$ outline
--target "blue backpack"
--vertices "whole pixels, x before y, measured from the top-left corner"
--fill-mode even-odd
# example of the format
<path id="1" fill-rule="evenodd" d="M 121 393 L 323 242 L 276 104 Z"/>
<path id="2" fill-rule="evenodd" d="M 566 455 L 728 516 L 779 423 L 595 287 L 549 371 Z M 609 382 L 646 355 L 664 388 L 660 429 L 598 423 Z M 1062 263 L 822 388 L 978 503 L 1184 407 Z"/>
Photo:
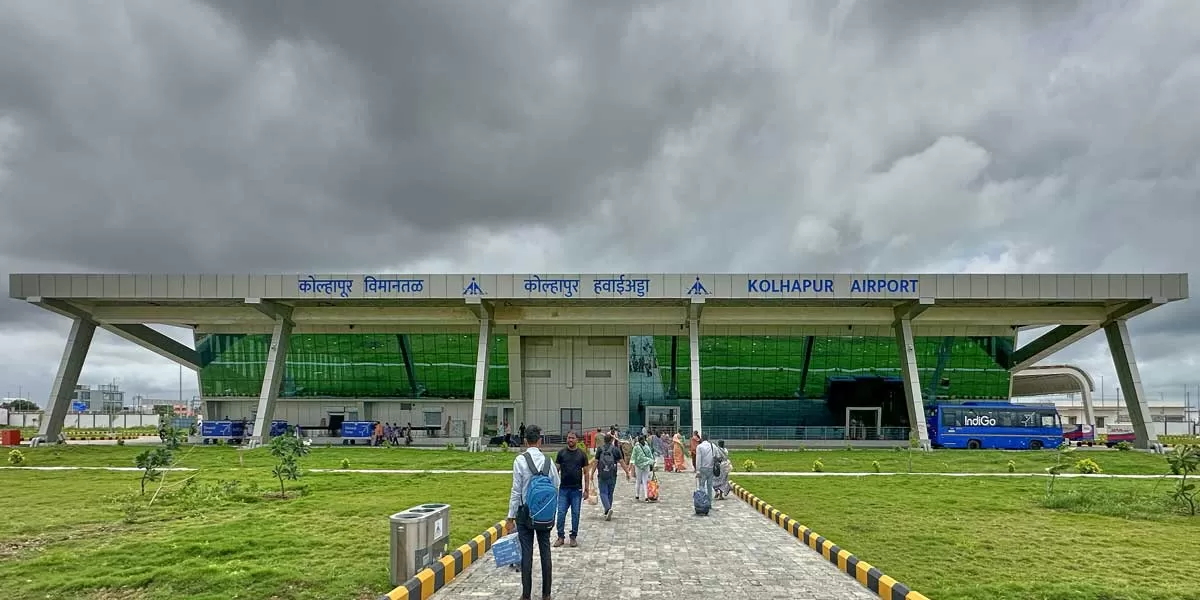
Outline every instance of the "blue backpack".
<path id="1" fill-rule="evenodd" d="M 550 460 L 546 456 L 540 471 L 536 466 L 531 456 L 527 453 L 523 453 L 529 471 L 533 474 L 524 491 L 524 507 L 532 527 L 536 531 L 548 531 L 554 526 L 557 509 L 558 497 L 558 490 L 549 476 Z"/>

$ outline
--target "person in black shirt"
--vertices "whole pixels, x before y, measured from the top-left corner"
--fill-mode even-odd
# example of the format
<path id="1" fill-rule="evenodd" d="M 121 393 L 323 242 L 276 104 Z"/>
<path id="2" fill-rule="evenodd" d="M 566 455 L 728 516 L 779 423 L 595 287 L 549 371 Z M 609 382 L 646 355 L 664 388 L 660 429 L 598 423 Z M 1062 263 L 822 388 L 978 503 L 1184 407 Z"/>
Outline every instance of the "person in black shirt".
<path id="1" fill-rule="evenodd" d="M 572 519 L 569 547 L 577 547 L 577 537 L 579 525 L 581 504 L 583 497 L 582 489 L 583 485 L 584 470 L 588 463 L 587 452 L 578 445 L 578 436 L 573 430 L 567 434 L 567 447 L 559 450 L 556 456 L 556 464 L 559 470 L 561 483 L 559 490 L 557 520 L 557 539 L 552 546 L 561 547 L 565 541 L 565 526 L 566 512 L 570 508 Z"/>

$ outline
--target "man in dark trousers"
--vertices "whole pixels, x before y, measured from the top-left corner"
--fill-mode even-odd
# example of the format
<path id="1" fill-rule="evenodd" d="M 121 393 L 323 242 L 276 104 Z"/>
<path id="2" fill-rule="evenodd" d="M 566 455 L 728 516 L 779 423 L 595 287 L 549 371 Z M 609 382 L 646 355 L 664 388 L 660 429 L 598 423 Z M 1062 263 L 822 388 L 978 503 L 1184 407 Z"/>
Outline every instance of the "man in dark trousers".
<path id="1" fill-rule="evenodd" d="M 559 489 L 557 517 L 557 538 L 554 543 L 554 547 L 562 547 L 565 542 L 565 529 L 566 513 L 570 509 L 572 519 L 569 540 L 569 547 L 577 547 L 577 537 L 579 526 L 581 505 L 583 500 L 584 472 L 589 460 L 587 452 L 579 446 L 577 434 L 573 431 L 567 433 L 566 448 L 559 450 L 556 456 L 556 464 L 560 473 L 561 483 Z"/>
<path id="2" fill-rule="evenodd" d="M 537 541 L 541 565 L 542 593 L 543 600 L 549 600 L 552 580 L 552 567 L 549 529 L 535 530 L 528 520 L 528 510 L 523 519 L 517 519 L 525 502 L 525 493 L 528 484 L 535 474 L 529 467 L 523 455 L 529 454 L 535 467 L 540 471 L 547 467 L 550 459 L 541 452 L 542 436 L 540 427 L 535 425 L 524 428 L 524 439 L 527 449 L 514 459 L 513 472 L 513 481 L 510 497 L 507 525 L 509 530 L 516 529 L 522 553 L 521 560 L 522 600 L 530 600 L 532 587 L 532 554 L 535 536 Z M 560 484 L 558 469 L 548 467 L 548 475 L 557 488 Z"/>
<path id="3" fill-rule="evenodd" d="M 612 518 L 613 497 L 617 480 L 617 475 L 622 458 L 622 453 L 614 436 L 606 435 L 602 446 L 597 449 L 594 465 L 597 475 L 600 499 L 603 507 L 605 520 L 609 522 Z"/>

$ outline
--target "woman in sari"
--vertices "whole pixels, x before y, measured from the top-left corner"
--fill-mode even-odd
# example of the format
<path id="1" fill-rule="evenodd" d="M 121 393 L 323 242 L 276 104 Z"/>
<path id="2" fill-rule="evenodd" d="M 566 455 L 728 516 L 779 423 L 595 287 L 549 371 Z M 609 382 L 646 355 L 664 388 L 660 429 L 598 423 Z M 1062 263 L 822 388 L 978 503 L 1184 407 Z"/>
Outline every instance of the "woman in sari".
<path id="1" fill-rule="evenodd" d="M 672 439 L 673 463 L 674 461 L 675 472 L 685 472 L 686 456 L 686 450 L 681 437 L 677 432 Z"/>
<path id="2" fill-rule="evenodd" d="M 729 483 L 729 475 L 733 466 L 723 440 L 719 440 L 714 455 L 714 462 L 720 466 L 720 474 L 714 478 L 713 486 L 716 499 L 725 499 L 731 492 L 731 487 Z"/>

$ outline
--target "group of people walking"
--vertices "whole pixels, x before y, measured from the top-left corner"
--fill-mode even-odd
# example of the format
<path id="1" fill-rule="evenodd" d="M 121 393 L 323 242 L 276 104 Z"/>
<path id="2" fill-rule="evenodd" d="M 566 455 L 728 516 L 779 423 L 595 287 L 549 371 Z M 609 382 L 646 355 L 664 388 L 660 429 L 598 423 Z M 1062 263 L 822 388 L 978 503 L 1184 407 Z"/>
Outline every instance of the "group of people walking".
<path id="1" fill-rule="evenodd" d="M 507 524 L 509 530 L 516 530 L 521 551 L 522 600 L 530 600 L 532 590 L 532 551 L 536 539 L 541 563 L 542 599 L 549 600 L 552 581 L 551 547 L 578 547 L 580 515 L 584 503 L 599 503 L 605 522 L 613 519 L 613 500 L 619 475 L 623 471 L 628 480 L 635 480 L 634 500 L 642 502 L 657 502 L 656 464 L 660 456 L 669 472 L 685 472 L 688 454 L 697 480 L 697 488 L 707 494 L 709 502 L 727 497 L 730 491 L 728 479 L 731 466 L 723 441 L 711 442 L 706 435 L 693 431 L 686 456 L 680 436 L 652 435 L 645 430 L 634 441 L 621 441 L 615 425 L 605 434 L 598 429 L 585 434 L 582 441 L 574 431 L 567 434 L 566 446 L 558 451 L 553 460 L 542 451 L 543 436 L 539 425 L 529 425 L 523 433 L 524 450 L 514 461 Z M 568 511 L 571 517 L 569 530 L 566 521 Z M 552 530 L 557 534 L 552 544 L 550 539 Z"/>

